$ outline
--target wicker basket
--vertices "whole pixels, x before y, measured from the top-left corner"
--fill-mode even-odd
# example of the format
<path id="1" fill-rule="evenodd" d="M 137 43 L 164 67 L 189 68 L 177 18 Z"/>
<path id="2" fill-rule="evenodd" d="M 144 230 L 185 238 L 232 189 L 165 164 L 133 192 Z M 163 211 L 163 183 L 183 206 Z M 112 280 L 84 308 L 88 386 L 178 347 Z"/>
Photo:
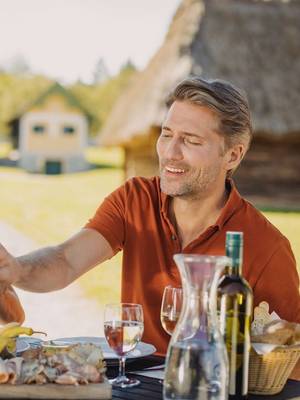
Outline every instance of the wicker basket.
<path id="1" fill-rule="evenodd" d="M 296 364 L 300 356 L 300 346 L 292 346 L 286 347 L 282 346 L 276 348 L 270 353 L 263 355 L 258 355 L 252 348 L 250 354 L 248 389 L 249 393 L 261 395 L 272 395 L 280 392 L 283 388 L 288 378 Z"/>

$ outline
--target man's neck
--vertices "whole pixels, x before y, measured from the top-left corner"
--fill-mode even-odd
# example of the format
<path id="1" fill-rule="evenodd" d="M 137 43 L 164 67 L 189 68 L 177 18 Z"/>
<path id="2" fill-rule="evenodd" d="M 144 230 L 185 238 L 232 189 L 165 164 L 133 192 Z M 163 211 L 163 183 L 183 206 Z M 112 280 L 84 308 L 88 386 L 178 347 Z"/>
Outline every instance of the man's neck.
<path id="1" fill-rule="evenodd" d="M 170 216 L 172 221 L 175 226 L 181 242 L 182 248 L 186 247 L 191 242 L 195 239 L 209 227 L 215 224 L 220 215 L 229 195 L 224 185 L 220 190 L 211 192 L 196 199 L 182 199 L 178 197 L 173 198 L 170 204 Z"/>

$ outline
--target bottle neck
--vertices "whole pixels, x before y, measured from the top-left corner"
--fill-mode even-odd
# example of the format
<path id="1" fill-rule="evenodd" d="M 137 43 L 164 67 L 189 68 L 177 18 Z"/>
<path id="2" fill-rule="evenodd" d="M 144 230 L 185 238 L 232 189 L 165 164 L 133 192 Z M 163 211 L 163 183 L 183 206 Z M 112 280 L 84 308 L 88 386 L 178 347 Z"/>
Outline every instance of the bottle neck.
<path id="1" fill-rule="evenodd" d="M 242 275 L 243 253 L 243 246 L 235 245 L 227 245 L 226 248 L 226 256 L 230 258 L 231 260 L 231 265 L 229 269 L 231 275 L 243 276 Z"/>

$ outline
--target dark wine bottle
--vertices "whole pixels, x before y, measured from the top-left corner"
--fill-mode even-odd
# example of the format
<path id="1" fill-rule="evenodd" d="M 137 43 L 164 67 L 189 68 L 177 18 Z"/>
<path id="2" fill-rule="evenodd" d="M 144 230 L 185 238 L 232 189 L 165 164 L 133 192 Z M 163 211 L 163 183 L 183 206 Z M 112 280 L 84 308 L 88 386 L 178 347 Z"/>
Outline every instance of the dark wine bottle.
<path id="1" fill-rule="evenodd" d="M 224 274 L 219 282 L 218 291 L 218 307 L 220 322 L 220 329 L 223 336 L 227 348 L 229 365 L 229 388 L 228 386 L 229 399 L 234 400 L 247 398 L 248 390 L 248 379 L 249 359 L 251 343 L 250 342 L 250 325 L 252 313 L 253 301 L 252 289 L 242 275 L 243 249 L 243 232 L 226 232 L 226 255 L 230 260 Z"/>

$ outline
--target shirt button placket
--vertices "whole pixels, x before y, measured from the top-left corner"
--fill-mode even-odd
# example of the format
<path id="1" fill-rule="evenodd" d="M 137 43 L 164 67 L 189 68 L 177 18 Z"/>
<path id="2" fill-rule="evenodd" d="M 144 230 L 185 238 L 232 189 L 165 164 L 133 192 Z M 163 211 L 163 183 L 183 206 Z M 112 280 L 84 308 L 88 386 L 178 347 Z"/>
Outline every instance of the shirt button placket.
<path id="1" fill-rule="evenodd" d="M 174 244 L 173 248 L 174 246 L 176 250 L 178 252 L 180 252 L 181 251 L 179 242 L 177 236 L 174 234 L 173 235 L 172 233 L 171 238 Z"/>

